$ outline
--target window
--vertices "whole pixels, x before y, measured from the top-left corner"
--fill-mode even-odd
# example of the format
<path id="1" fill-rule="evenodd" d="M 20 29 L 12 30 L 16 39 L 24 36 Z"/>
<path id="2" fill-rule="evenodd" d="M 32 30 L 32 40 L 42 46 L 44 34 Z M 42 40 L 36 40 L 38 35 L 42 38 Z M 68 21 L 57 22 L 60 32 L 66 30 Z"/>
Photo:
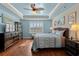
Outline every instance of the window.
<path id="1" fill-rule="evenodd" d="M 29 23 L 29 29 L 30 33 L 34 33 L 43 32 L 43 22 L 39 21 L 33 21 Z"/>

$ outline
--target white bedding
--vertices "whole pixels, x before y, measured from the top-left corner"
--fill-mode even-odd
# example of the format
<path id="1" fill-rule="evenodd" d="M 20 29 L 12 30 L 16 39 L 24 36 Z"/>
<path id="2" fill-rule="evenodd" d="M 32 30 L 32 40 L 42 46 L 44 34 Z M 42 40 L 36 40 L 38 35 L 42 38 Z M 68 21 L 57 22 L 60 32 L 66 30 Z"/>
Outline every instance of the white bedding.
<path id="1" fill-rule="evenodd" d="M 61 34 L 51 33 L 38 33 L 34 35 L 33 50 L 36 50 L 38 48 L 61 48 Z"/>

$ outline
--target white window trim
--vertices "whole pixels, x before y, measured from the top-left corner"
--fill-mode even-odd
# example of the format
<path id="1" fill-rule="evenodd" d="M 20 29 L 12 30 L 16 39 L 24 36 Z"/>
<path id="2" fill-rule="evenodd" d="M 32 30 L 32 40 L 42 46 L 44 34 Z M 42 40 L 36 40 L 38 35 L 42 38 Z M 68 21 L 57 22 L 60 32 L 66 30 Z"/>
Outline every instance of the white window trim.
<path id="1" fill-rule="evenodd" d="M 36 32 L 32 32 L 30 31 L 31 29 L 29 25 L 29 32 L 33 34 L 37 33 L 44 32 L 44 26 L 43 21 L 42 24 L 43 26 L 41 28 L 43 29 L 39 32 L 40 31 Z M 30 21 L 29 24 L 30 26 Z"/>

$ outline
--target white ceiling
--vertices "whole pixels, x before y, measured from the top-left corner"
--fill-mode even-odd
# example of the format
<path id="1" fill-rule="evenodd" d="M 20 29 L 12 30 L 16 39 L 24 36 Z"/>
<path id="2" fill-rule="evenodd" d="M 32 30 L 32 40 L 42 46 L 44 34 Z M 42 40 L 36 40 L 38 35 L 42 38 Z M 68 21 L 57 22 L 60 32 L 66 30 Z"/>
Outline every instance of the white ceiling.
<path id="1" fill-rule="evenodd" d="M 32 15 L 32 11 L 30 10 L 26 10 L 23 8 L 30 8 L 30 3 L 11 3 L 12 5 L 22 13 L 24 14 L 22 15 Z M 57 16 L 58 15 L 69 8 L 75 5 L 77 3 L 61 3 L 61 5 L 57 7 L 57 8 L 52 15 L 53 16 Z M 44 15 L 49 15 L 49 12 L 50 14 L 52 10 L 56 7 L 57 3 L 39 3 L 44 7 L 45 11 L 44 9 L 43 13 L 40 14 Z"/>
<path id="2" fill-rule="evenodd" d="M 56 16 L 65 11 L 72 7 L 76 4 L 78 3 L 63 3 L 65 4 L 61 4 L 55 11 L 55 12 L 51 15 Z"/>
<path id="3" fill-rule="evenodd" d="M 13 3 L 11 4 L 25 15 L 33 14 L 32 13 L 32 11 L 30 10 L 26 10 L 23 8 L 30 8 L 30 3 Z M 56 3 L 50 4 L 52 3 L 43 3 L 45 4 L 41 3 L 41 6 L 42 4 L 45 10 L 44 9 L 43 13 L 40 14 L 43 14 L 48 15 L 51 11 L 56 5 Z M 49 9 L 49 7 L 50 7 L 50 8 Z"/>

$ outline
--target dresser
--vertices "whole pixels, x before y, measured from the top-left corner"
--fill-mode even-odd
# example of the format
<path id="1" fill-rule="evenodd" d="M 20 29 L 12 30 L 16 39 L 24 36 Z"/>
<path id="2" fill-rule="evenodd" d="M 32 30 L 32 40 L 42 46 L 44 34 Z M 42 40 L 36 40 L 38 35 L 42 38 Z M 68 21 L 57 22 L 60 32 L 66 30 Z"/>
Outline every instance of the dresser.
<path id="1" fill-rule="evenodd" d="M 66 39 L 65 42 L 65 50 L 68 55 L 75 56 L 79 56 L 79 41 L 77 40 L 72 40 Z"/>
<path id="2" fill-rule="evenodd" d="M 1 25 L 0 28 L 0 51 L 4 51 L 11 46 L 17 42 L 18 42 L 19 39 L 22 39 L 22 35 L 20 34 L 22 34 L 21 29 L 21 24 L 17 22 L 15 22 L 15 31 L 11 31 L 7 32 L 5 31 L 6 27 Z M 3 29 L 3 27 L 4 27 L 4 28 Z M 3 30 L 4 30 L 4 31 L 3 32 Z"/>
<path id="3" fill-rule="evenodd" d="M 7 33 L 0 33 L 0 51 L 4 51 L 5 50 L 17 42 L 18 42 L 19 38 L 19 33 L 15 32 L 11 32 Z"/>

